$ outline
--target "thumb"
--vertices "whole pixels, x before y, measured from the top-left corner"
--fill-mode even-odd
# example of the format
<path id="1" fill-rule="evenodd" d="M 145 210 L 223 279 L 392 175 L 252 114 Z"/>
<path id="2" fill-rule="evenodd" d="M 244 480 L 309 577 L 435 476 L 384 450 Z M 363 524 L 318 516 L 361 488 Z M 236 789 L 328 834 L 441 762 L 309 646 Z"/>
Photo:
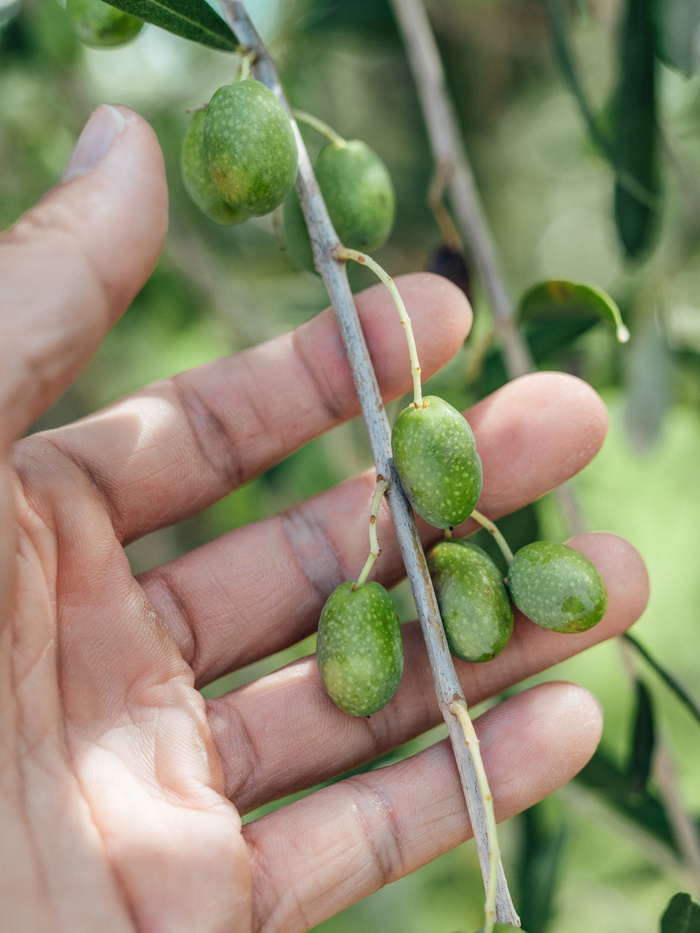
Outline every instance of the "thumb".
<path id="1" fill-rule="evenodd" d="M 161 250 L 167 227 L 167 192 L 162 155 L 153 131 L 141 117 L 125 108 L 102 105 L 95 110 L 82 133 L 67 166 L 62 182 L 0 237 L 0 443 L 4 448 L 62 393 L 94 353 L 108 330 L 124 311 L 149 276 Z"/>

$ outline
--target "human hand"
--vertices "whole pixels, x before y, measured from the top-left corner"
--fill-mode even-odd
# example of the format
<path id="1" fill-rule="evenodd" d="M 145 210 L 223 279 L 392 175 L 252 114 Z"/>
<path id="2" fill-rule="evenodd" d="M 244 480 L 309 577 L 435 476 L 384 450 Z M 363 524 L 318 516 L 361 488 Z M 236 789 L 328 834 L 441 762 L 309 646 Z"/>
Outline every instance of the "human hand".
<path id="1" fill-rule="evenodd" d="M 289 335 L 155 385 L 65 428 L 11 442 L 65 389 L 149 275 L 166 233 L 167 198 L 160 152 L 150 127 L 126 109 L 99 108 L 69 165 L 69 178 L 0 239 L 0 398 L 3 463 L 0 468 L 0 789 L 0 889 L 4 933 L 162 931 L 302 931 L 461 842 L 471 833 L 451 748 L 444 742 L 398 764 L 338 782 L 243 827 L 240 816 L 264 803 L 338 775 L 434 726 L 440 718 L 418 626 L 404 625 L 405 674 L 395 699 L 369 720 L 347 717 L 325 696 L 313 658 L 304 659 L 215 700 L 204 701 L 197 688 L 298 641 L 313 630 L 327 594 L 363 564 L 373 475 L 356 477 L 284 513 L 238 530 L 134 579 L 124 552 L 124 544 L 195 513 L 271 466 L 297 447 L 359 412 L 333 316 L 326 312 Z M 479 508 L 493 518 L 520 507 L 583 468 L 603 442 L 605 410 L 589 386 L 564 374 L 537 374 L 509 384 L 469 412 L 487 477 Z M 500 820 L 531 805 L 570 778 L 590 758 L 599 738 L 602 717 L 594 699 L 578 686 L 550 683 L 523 692 L 480 717 L 477 726 Z M 572 541 L 598 565 L 609 588 L 609 610 L 603 622 L 583 635 L 557 636 L 518 617 L 512 642 L 498 659 L 484 666 L 456 662 L 470 704 L 477 702 L 631 625 L 648 598 L 645 568 L 633 548 L 614 536 L 597 533 Z M 417 275 L 400 280 L 427 376 L 445 364 L 465 339 L 471 316 L 461 293 L 439 278 Z M 394 350 L 399 341 L 392 299 L 378 286 L 357 301 L 384 398 L 395 398 L 410 389 L 410 372 Z M 378 527 L 383 554 L 375 569 L 387 586 L 399 581 L 403 569 L 385 508 Z M 440 533 L 422 527 L 426 544 Z"/>

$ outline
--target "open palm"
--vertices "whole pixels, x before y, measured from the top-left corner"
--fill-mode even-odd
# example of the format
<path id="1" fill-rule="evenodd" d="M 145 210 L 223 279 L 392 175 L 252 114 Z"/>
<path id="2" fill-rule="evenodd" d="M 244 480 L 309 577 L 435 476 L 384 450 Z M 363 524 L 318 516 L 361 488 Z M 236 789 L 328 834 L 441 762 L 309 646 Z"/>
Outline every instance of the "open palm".
<path id="1" fill-rule="evenodd" d="M 407 670 L 390 706 L 367 720 L 348 717 L 333 706 L 321 687 L 313 658 L 304 659 L 217 700 L 205 701 L 197 689 L 224 674 L 289 646 L 313 631 L 325 598 L 339 582 L 357 575 L 366 555 L 366 523 L 373 476 L 358 476 L 286 512 L 224 536 L 164 566 L 134 578 L 124 544 L 199 511 L 318 435 L 359 412 L 333 319 L 328 312 L 280 339 L 150 387 L 78 423 L 13 442 L 69 383 L 148 276 L 165 236 L 167 201 L 160 151 L 148 126 L 127 110 L 101 107 L 73 158 L 69 179 L 0 239 L 0 394 L 3 463 L 0 478 L 0 839 L 0 892 L 4 931 L 193 933 L 303 930 L 466 839 L 471 831 L 450 749 L 444 742 L 398 764 L 341 781 L 243 826 L 240 815 L 281 796 L 319 783 L 402 743 L 440 721 L 420 634 L 415 624 L 403 627 Z M 487 477 L 479 508 L 493 518 L 519 507 L 576 473 L 595 454 L 605 434 L 605 411 L 590 388 L 568 376 L 541 373 L 510 384 L 469 412 Z M 571 777 L 589 759 L 600 734 L 600 713 L 594 700 L 577 686 L 551 683 L 523 692 L 478 720 L 500 819 L 528 806 Z M 647 593 L 644 566 L 632 547 L 610 535 L 589 535 L 573 541 L 595 561 L 609 584 L 610 608 L 604 621 L 590 632 L 562 638 L 518 618 L 512 642 L 497 662 L 457 667 L 473 703 L 627 627 L 642 613 Z M 466 336 L 471 316 L 462 295 L 442 280 L 420 275 L 401 280 L 427 376 L 448 361 Z M 396 398 L 411 386 L 391 299 L 372 288 L 358 302 L 384 398 Z M 401 565 L 388 514 L 381 512 L 379 530 L 383 552 L 376 571 L 388 586 L 401 579 Z M 438 533 L 423 527 L 426 543 Z"/>

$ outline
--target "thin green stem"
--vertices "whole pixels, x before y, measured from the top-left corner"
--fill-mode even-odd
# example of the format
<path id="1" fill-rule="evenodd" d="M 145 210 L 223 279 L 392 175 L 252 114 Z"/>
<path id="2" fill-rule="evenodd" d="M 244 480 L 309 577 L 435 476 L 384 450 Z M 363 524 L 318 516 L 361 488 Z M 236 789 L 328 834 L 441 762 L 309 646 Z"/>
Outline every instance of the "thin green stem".
<path id="1" fill-rule="evenodd" d="M 394 300 L 407 340 L 412 372 L 414 399 L 413 404 L 414 408 L 423 408 L 423 401 L 421 383 L 421 371 L 411 322 L 403 301 L 393 280 L 379 264 L 368 255 L 340 245 L 336 251 L 336 259 L 341 260 L 351 260 L 367 266 L 371 269 L 389 290 Z"/>
<path id="2" fill-rule="evenodd" d="M 314 129 L 336 145 L 344 147 L 347 145 L 347 141 L 327 124 L 318 118 L 304 111 L 293 109 L 292 113 L 296 121 L 302 123 Z"/>
<path id="3" fill-rule="evenodd" d="M 484 933 L 493 933 L 496 909 L 496 895 L 500 850 L 497 835 L 497 828 L 492 796 L 480 749 L 480 744 L 468 711 L 466 703 L 462 698 L 451 703 L 450 710 L 458 721 L 473 763 L 483 803 L 486 820 L 489 849 L 489 876 L 486 891 Z"/>
<path id="4" fill-rule="evenodd" d="M 513 559 L 513 554 L 505 539 L 495 524 L 485 516 L 474 509 L 471 515 L 475 520 L 493 536 L 505 559 L 508 567 Z"/>
<path id="5" fill-rule="evenodd" d="M 374 563 L 381 552 L 378 542 L 376 527 L 379 508 L 383 497 L 389 488 L 389 484 L 383 476 L 377 475 L 377 483 L 371 504 L 369 522 L 370 551 L 364 566 L 354 587 L 359 587 L 365 582 Z"/>
<path id="6" fill-rule="evenodd" d="M 249 79 L 251 75 L 252 64 L 254 56 L 251 54 L 247 54 L 242 57 L 239 73 L 236 81 L 243 81 Z"/>

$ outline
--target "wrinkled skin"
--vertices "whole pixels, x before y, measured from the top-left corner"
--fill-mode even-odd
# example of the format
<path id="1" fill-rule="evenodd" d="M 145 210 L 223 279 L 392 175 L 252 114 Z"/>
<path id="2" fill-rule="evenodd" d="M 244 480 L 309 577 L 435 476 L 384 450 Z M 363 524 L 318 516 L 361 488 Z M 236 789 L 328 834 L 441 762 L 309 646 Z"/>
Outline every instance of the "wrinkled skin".
<path id="1" fill-rule="evenodd" d="M 289 511 L 228 534 L 135 578 L 123 550 L 126 543 L 193 514 L 266 469 L 302 443 L 359 413 L 337 331 L 329 312 L 272 342 L 153 385 L 80 422 L 14 442 L 68 386 L 149 275 L 166 235 L 167 199 L 161 155 L 151 129 L 130 110 L 99 108 L 70 162 L 67 179 L 0 239 L 0 453 L 0 891 L 4 933 L 302 931 L 470 837 L 470 827 L 450 749 L 443 742 L 391 767 L 346 779 L 242 827 L 240 814 L 369 760 L 439 722 L 439 714 L 417 626 L 404 625 L 406 661 L 402 684 L 389 706 L 368 720 L 346 716 L 326 697 L 312 657 L 250 683 L 229 695 L 205 702 L 197 688 L 225 673 L 278 651 L 314 630 L 325 598 L 340 581 L 355 575 L 366 557 L 367 511 L 375 482 L 371 473 L 352 478 Z M 541 373 L 509 384 L 469 412 L 486 471 L 480 508 L 495 518 L 530 501 L 583 467 L 602 442 L 607 422 L 601 402 L 586 385 L 567 375 Z M 601 715 L 595 699 L 574 684 L 546 683 L 521 693 L 479 719 L 478 729 L 501 820 L 542 798 L 582 768 L 600 739 Z M 634 548 L 614 536 L 599 534 L 573 540 L 600 568 L 610 591 L 609 613 L 592 631 L 562 639 L 518 617 L 508 649 L 489 666 L 458 664 L 470 704 L 624 629 L 640 615 L 646 600 L 646 572 Z M 412 317 L 426 377 L 446 363 L 469 331 L 470 313 L 461 293 L 443 280 L 421 274 L 398 279 Z M 396 349 L 398 327 L 391 300 L 379 287 L 358 297 L 360 313 L 385 399 L 396 398 L 411 387 L 408 366 Z M 377 526 L 383 552 L 375 571 L 388 587 L 401 579 L 401 563 L 384 506 Z M 438 533 L 421 525 L 426 547 Z"/>

